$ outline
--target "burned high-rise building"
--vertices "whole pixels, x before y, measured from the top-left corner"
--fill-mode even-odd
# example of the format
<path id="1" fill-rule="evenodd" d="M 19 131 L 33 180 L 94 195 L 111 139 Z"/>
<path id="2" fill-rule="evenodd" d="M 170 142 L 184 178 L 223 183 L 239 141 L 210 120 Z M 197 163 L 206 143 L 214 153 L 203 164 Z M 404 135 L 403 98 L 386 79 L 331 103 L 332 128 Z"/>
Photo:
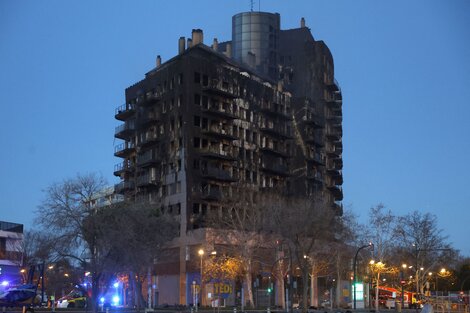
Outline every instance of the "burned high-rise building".
<path id="1" fill-rule="evenodd" d="M 122 179 L 114 189 L 129 198 L 158 204 L 167 212 L 180 217 L 180 234 L 173 252 L 176 261 L 162 265 L 165 275 L 159 275 L 159 283 L 171 288 L 159 290 L 159 302 L 188 304 L 190 285 L 198 271 L 188 265 L 189 259 L 198 258 L 197 251 L 206 239 L 205 217 L 218 209 L 224 199 L 230 198 L 242 186 L 249 185 L 260 190 L 280 190 L 301 196 L 321 195 L 336 214 L 342 213 L 342 95 L 334 76 L 333 59 L 327 46 L 321 41 L 315 41 L 302 18 L 300 29 L 280 30 L 280 14 L 249 12 L 235 15 L 232 20 L 232 40 L 219 43 L 215 38 L 209 47 L 204 42 L 202 30 L 193 29 L 191 38 L 178 38 L 178 55 L 165 62 L 157 56 L 156 67 L 148 72 L 143 80 L 127 88 L 125 103 L 116 109 L 115 119 L 124 122 L 116 128 L 115 137 L 123 141 L 115 147 L 115 155 L 123 160 L 115 166 L 114 174 Z"/>

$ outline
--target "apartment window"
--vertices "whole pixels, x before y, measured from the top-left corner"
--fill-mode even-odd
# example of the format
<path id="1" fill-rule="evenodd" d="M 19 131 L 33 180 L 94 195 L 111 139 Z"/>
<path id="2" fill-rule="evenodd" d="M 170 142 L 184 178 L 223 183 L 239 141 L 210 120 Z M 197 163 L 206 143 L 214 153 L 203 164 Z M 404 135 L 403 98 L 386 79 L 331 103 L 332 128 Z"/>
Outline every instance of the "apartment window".
<path id="1" fill-rule="evenodd" d="M 181 191 L 181 182 L 177 182 L 176 185 L 176 193 L 180 193 Z"/>
<path id="2" fill-rule="evenodd" d="M 199 159 L 194 159 L 193 162 L 193 169 L 199 169 L 200 167 L 200 163 Z"/>
<path id="3" fill-rule="evenodd" d="M 208 128 L 208 119 L 206 118 L 202 118 L 202 128 L 203 130 L 207 130 Z"/>
<path id="4" fill-rule="evenodd" d="M 200 213 L 200 204 L 198 203 L 193 203 L 193 206 L 192 213 L 196 215 Z"/>
<path id="5" fill-rule="evenodd" d="M 200 106 L 200 104 L 201 96 L 199 94 L 195 94 L 194 97 L 194 104 Z"/>
<path id="6" fill-rule="evenodd" d="M 178 98 L 177 102 L 177 106 L 180 107 L 182 103 L 182 95 L 179 95 Z"/>
<path id="7" fill-rule="evenodd" d="M 203 96 L 202 99 L 202 107 L 204 108 L 208 108 L 208 98 L 207 96 Z"/>
<path id="8" fill-rule="evenodd" d="M 209 82 L 208 84 L 208 77 L 207 75 L 203 75 L 203 80 L 202 82 L 203 86 L 208 86 Z"/>
<path id="9" fill-rule="evenodd" d="M 200 146 L 200 138 L 198 137 L 194 137 L 193 142 L 194 140 L 194 148 L 199 148 Z"/>
<path id="10" fill-rule="evenodd" d="M 180 148 L 183 147 L 183 141 L 182 137 L 179 137 L 178 142 L 179 140 L 179 146 Z"/>
<path id="11" fill-rule="evenodd" d="M 201 74 L 197 72 L 194 72 L 194 83 L 199 84 L 200 84 L 201 80 Z"/>
<path id="12" fill-rule="evenodd" d="M 177 161 L 177 165 L 178 169 L 176 170 L 180 171 L 181 169 L 182 164 L 181 159 L 178 159 Z"/>
<path id="13" fill-rule="evenodd" d="M 183 73 L 180 73 L 178 76 L 178 82 L 181 86 L 183 83 Z"/>

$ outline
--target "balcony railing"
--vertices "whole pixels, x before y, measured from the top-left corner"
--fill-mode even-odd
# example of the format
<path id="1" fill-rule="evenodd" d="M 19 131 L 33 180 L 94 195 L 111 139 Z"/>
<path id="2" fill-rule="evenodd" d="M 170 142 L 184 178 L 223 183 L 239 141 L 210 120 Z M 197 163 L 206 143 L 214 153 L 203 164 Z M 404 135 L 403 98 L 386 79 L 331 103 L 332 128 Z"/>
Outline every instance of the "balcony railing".
<path id="1" fill-rule="evenodd" d="M 219 138 L 230 140 L 234 140 L 238 138 L 237 137 L 233 135 L 233 131 L 231 127 L 212 126 L 207 130 L 203 130 L 204 134 Z"/>
<path id="2" fill-rule="evenodd" d="M 216 180 L 232 182 L 237 181 L 237 177 L 236 179 L 229 171 L 211 166 L 206 168 L 201 169 L 201 173 L 204 178 L 212 179 Z"/>
<path id="3" fill-rule="evenodd" d="M 274 123 L 263 123 L 260 128 L 260 130 L 266 133 L 268 133 L 272 135 L 282 137 L 285 139 L 289 139 L 293 138 L 291 132 L 288 128 L 279 126 L 273 122 Z"/>
<path id="4" fill-rule="evenodd" d="M 149 150 L 143 153 L 144 154 L 137 155 L 137 164 L 140 166 L 151 165 L 149 164 L 159 163 L 160 161 L 160 159 L 156 152 L 152 150 Z"/>
<path id="5" fill-rule="evenodd" d="M 278 156 L 284 157 L 288 157 L 289 155 L 288 151 L 286 149 L 278 147 L 274 147 L 273 145 L 268 145 L 264 147 L 260 147 L 260 150 L 266 153 L 267 153 Z"/>
<path id="6" fill-rule="evenodd" d="M 116 194 L 117 193 L 121 193 L 132 190 L 135 188 L 135 185 L 133 181 L 122 181 L 114 186 Z"/>
<path id="7" fill-rule="evenodd" d="M 309 153 L 308 151 L 307 158 L 308 160 L 312 161 L 318 165 L 325 165 L 325 157 L 322 153 L 310 151 Z"/>
<path id="8" fill-rule="evenodd" d="M 214 102 L 216 103 L 208 103 L 207 106 L 202 108 L 202 110 L 204 113 L 213 115 L 224 118 L 225 119 L 236 119 L 237 117 L 233 111 L 230 105 L 218 102 Z"/>
<path id="9" fill-rule="evenodd" d="M 302 119 L 305 124 L 309 124 L 313 126 L 315 128 L 321 128 L 325 127 L 325 121 L 322 116 L 314 115 L 310 113 L 311 114 L 305 114 Z"/>
<path id="10" fill-rule="evenodd" d="M 271 102 L 267 101 L 262 101 L 260 104 L 260 108 L 262 112 L 272 115 L 278 116 L 283 118 L 286 119 L 290 119 L 291 117 L 289 114 L 289 107 L 285 105 Z"/>
<path id="11" fill-rule="evenodd" d="M 207 86 L 203 86 L 203 90 L 207 92 L 225 97 L 233 98 L 237 98 L 239 95 L 238 89 L 236 86 L 220 81 L 216 79 L 212 79 Z"/>
<path id="12" fill-rule="evenodd" d="M 263 161 L 261 165 L 262 170 L 266 172 L 269 172 L 276 175 L 285 176 L 289 176 L 289 170 L 287 166 L 282 164 L 278 164 L 270 162 L 265 162 Z"/>
<path id="13" fill-rule="evenodd" d="M 127 142 L 125 142 L 115 146 L 114 153 L 115 156 L 118 157 L 124 157 L 131 153 L 131 152 L 135 151 L 135 147 L 134 143 L 125 141 Z"/>
<path id="14" fill-rule="evenodd" d="M 223 195 L 221 190 L 220 187 L 207 186 L 201 190 L 201 198 L 205 200 L 210 200 L 219 201 L 222 199 Z"/>
<path id="15" fill-rule="evenodd" d="M 210 146 L 212 147 L 202 148 L 198 149 L 199 153 L 203 156 L 210 158 L 217 158 L 227 160 L 235 160 L 236 158 L 234 155 L 232 148 L 230 147 L 221 148 L 217 146 Z"/>
<path id="16" fill-rule="evenodd" d="M 307 174 L 307 178 L 314 181 L 315 183 L 319 184 L 323 184 L 324 182 L 323 176 L 322 176 L 321 172 L 318 172 L 312 171 L 308 173 Z"/>
<path id="17" fill-rule="evenodd" d="M 141 187 L 146 186 L 157 186 L 161 181 L 161 177 L 159 173 L 149 173 L 142 175 L 137 178 L 137 186 Z"/>
<path id="18" fill-rule="evenodd" d="M 145 115 L 141 117 L 138 121 L 139 126 L 141 127 L 145 127 L 159 121 L 160 119 L 160 115 L 154 112 L 150 112 Z"/>
<path id="19" fill-rule="evenodd" d="M 131 163 L 129 160 L 125 160 L 125 161 L 114 165 L 114 174 L 115 176 L 119 176 L 123 173 L 125 172 L 129 172 L 133 170 L 133 166 L 132 168 Z"/>
<path id="20" fill-rule="evenodd" d="M 160 138 L 157 133 L 153 132 L 147 132 L 142 134 L 141 135 L 141 145 L 145 146 L 156 142 L 159 141 Z"/>
<path id="21" fill-rule="evenodd" d="M 132 116 L 135 112 L 134 104 L 126 103 L 120 106 L 115 109 L 115 118 L 122 121 L 125 121 L 128 117 Z"/>
<path id="22" fill-rule="evenodd" d="M 305 137 L 305 141 L 308 143 L 316 145 L 314 146 L 323 147 L 325 144 L 323 134 L 317 131 L 313 131 L 312 128 L 309 132 L 308 130 Z"/>
<path id="23" fill-rule="evenodd" d="M 128 121 L 123 124 L 116 127 L 115 130 L 115 137 L 118 138 L 126 140 L 124 139 L 126 139 L 134 133 L 135 129 L 135 125 L 134 121 Z"/>

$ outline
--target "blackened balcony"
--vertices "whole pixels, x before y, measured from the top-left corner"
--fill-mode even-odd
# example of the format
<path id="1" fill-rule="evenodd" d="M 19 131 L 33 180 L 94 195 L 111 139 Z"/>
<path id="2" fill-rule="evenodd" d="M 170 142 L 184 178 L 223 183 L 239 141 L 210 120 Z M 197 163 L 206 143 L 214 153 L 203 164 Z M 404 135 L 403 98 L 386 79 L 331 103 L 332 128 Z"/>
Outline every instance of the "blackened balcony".
<path id="1" fill-rule="evenodd" d="M 147 166 L 158 163 L 161 161 L 159 155 L 153 150 L 149 150 L 143 153 L 144 154 L 137 155 L 137 165 L 142 166 Z"/>
<path id="2" fill-rule="evenodd" d="M 333 196 L 336 201 L 341 201 L 343 198 L 343 191 L 341 186 L 335 185 L 331 185 L 327 187 L 329 189 Z"/>
<path id="3" fill-rule="evenodd" d="M 277 103 L 266 101 L 263 100 L 260 105 L 260 109 L 263 113 L 271 115 L 280 117 L 286 120 L 290 120 L 291 118 L 288 107 L 284 105 Z"/>
<path id="4" fill-rule="evenodd" d="M 323 177 L 321 173 L 321 172 L 310 171 L 308 172 L 307 173 L 307 179 L 311 180 L 315 183 L 319 185 L 323 185 L 324 181 Z"/>
<path id="5" fill-rule="evenodd" d="M 204 157 L 214 159 L 218 159 L 232 161 L 236 160 L 236 158 L 231 147 L 227 147 L 223 148 L 216 146 L 212 146 L 212 147 L 201 148 L 197 150 L 203 158 Z"/>
<path id="6" fill-rule="evenodd" d="M 133 169 L 132 165 L 131 167 L 131 162 L 128 160 L 123 160 L 125 161 L 114 165 L 114 175 L 117 176 L 121 176 L 121 174 L 131 172 Z"/>
<path id="7" fill-rule="evenodd" d="M 160 115 L 154 112 L 148 112 L 148 113 L 142 116 L 138 119 L 138 124 L 140 128 L 144 128 L 156 123 L 160 120 Z"/>
<path id="8" fill-rule="evenodd" d="M 325 144 L 323 136 L 323 133 L 309 129 L 311 130 L 307 131 L 305 138 L 305 141 L 310 144 L 312 144 L 318 147 L 323 147 Z"/>
<path id="9" fill-rule="evenodd" d="M 134 134 L 135 128 L 135 124 L 133 120 L 132 121 L 128 121 L 121 125 L 116 127 L 115 130 L 115 137 L 118 138 L 125 140 L 132 136 Z"/>
<path id="10" fill-rule="evenodd" d="M 144 174 L 138 177 L 137 178 L 137 186 L 140 187 L 154 187 L 158 186 L 161 182 L 161 175 L 157 172 L 152 172 Z"/>
<path id="11" fill-rule="evenodd" d="M 115 147 L 114 152 L 114 156 L 124 158 L 128 156 L 133 152 L 135 151 L 135 145 L 131 142 L 126 141 L 126 142 L 120 144 L 116 146 Z"/>
<path id="12" fill-rule="evenodd" d="M 143 95 L 141 99 L 141 104 L 144 105 L 150 105 L 155 103 L 162 99 L 162 92 L 152 91 L 146 93 L 144 97 Z"/>
<path id="13" fill-rule="evenodd" d="M 335 144 L 329 143 L 328 144 L 326 147 L 326 153 L 331 156 L 334 157 L 340 156 L 342 152 L 342 145 L 339 146 Z"/>
<path id="14" fill-rule="evenodd" d="M 293 138 L 291 133 L 289 129 L 285 127 L 281 127 L 280 125 L 273 123 L 263 123 L 265 124 L 261 125 L 260 130 L 265 133 L 269 134 L 273 136 L 281 137 L 285 139 L 291 139 Z"/>
<path id="15" fill-rule="evenodd" d="M 343 213 L 343 205 L 340 201 L 336 201 L 332 204 L 332 208 L 336 215 L 341 216 Z"/>
<path id="16" fill-rule="evenodd" d="M 115 192 L 118 193 L 123 193 L 134 190 L 135 189 L 135 185 L 133 181 L 122 181 L 114 186 Z"/>
<path id="17" fill-rule="evenodd" d="M 231 104 L 226 103 L 212 102 L 213 103 L 208 103 L 207 106 L 202 108 L 202 112 L 219 118 L 228 119 L 236 119 L 237 117 L 234 113 L 230 105 Z"/>
<path id="18" fill-rule="evenodd" d="M 329 139 L 332 140 L 336 141 L 341 139 L 342 135 L 342 128 L 332 127 L 328 127 L 327 130 L 327 134 L 326 134 Z"/>
<path id="19" fill-rule="evenodd" d="M 209 201 L 220 201 L 222 198 L 222 192 L 220 188 L 221 187 L 207 186 L 201 190 L 201 199 Z"/>
<path id="20" fill-rule="evenodd" d="M 239 96 L 238 89 L 237 87 L 226 82 L 220 81 L 216 79 L 212 79 L 207 86 L 203 86 L 203 90 L 207 93 L 229 98 L 236 98 Z"/>
<path id="21" fill-rule="evenodd" d="M 325 126 L 325 122 L 324 118 L 318 115 L 308 114 L 307 114 L 302 117 L 302 120 L 305 125 L 306 124 L 313 126 L 315 128 L 324 128 Z"/>
<path id="22" fill-rule="evenodd" d="M 325 81 L 325 83 L 328 89 L 332 91 L 340 91 L 340 88 L 338 83 L 336 79 L 330 80 L 332 79 Z"/>
<path id="23" fill-rule="evenodd" d="M 232 141 L 238 138 L 232 134 L 232 128 L 229 127 L 213 126 L 207 130 L 203 130 L 202 133 L 209 136 L 214 137 L 221 139 L 224 139 Z"/>
<path id="24" fill-rule="evenodd" d="M 141 143 L 142 147 L 148 146 L 157 142 L 161 139 L 160 138 L 156 132 L 147 132 L 141 134 L 141 140 L 140 145 Z"/>
<path id="25" fill-rule="evenodd" d="M 342 105 L 342 100 L 337 99 L 333 98 L 330 98 L 326 99 L 327 106 L 334 110 L 338 110 L 341 109 Z"/>
<path id="26" fill-rule="evenodd" d="M 307 160 L 313 162 L 314 164 L 324 166 L 325 164 L 325 157 L 322 153 L 311 151 L 307 153 Z"/>
<path id="27" fill-rule="evenodd" d="M 279 156 L 284 158 L 289 157 L 289 156 L 288 152 L 284 149 L 279 147 L 271 146 L 267 145 L 269 146 L 261 147 L 260 146 L 260 150 L 265 153 L 268 154 L 274 155 L 275 156 Z"/>
<path id="28" fill-rule="evenodd" d="M 334 161 L 330 160 L 327 165 L 327 172 L 331 177 L 335 177 L 342 176 L 342 163 L 340 167 L 340 165 L 335 163 Z"/>
<path id="29" fill-rule="evenodd" d="M 205 168 L 201 169 L 201 173 L 203 178 L 222 181 L 229 182 L 233 182 L 237 181 L 237 178 L 236 178 L 227 170 L 210 166 Z"/>
<path id="30" fill-rule="evenodd" d="M 287 166 L 282 164 L 278 164 L 270 162 L 262 162 L 261 166 L 261 170 L 275 175 L 284 176 L 289 176 L 289 170 Z"/>
<path id="31" fill-rule="evenodd" d="M 127 103 L 120 106 L 115 109 L 115 118 L 118 120 L 124 121 L 130 117 L 135 113 L 135 109 L 133 104 L 132 104 Z"/>

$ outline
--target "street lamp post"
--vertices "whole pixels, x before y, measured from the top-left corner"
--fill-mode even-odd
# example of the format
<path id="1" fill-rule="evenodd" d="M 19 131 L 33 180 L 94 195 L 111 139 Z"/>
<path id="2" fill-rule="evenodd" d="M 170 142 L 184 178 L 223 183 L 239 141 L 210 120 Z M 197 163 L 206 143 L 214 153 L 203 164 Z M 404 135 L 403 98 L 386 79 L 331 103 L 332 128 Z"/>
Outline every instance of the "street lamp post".
<path id="1" fill-rule="evenodd" d="M 373 247 L 373 244 L 371 243 L 368 244 L 363 246 L 357 249 L 354 259 L 353 266 L 353 308 L 356 309 L 356 269 L 357 257 L 360 251 L 361 250 L 369 247 Z"/>
<path id="2" fill-rule="evenodd" d="M 200 257 L 200 295 L 201 307 L 203 304 L 203 259 L 204 251 L 203 249 L 199 249 L 198 253 Z"/>
<path id="3" fill-rule="evenodd" d="M 402 264 L 402 269 L 400 274 L 401 294 L 401 308 L 404 309 L 404 285 L 405 283 L 404 272 L 407 268 L 407 266 L 406 264 Z"/>

